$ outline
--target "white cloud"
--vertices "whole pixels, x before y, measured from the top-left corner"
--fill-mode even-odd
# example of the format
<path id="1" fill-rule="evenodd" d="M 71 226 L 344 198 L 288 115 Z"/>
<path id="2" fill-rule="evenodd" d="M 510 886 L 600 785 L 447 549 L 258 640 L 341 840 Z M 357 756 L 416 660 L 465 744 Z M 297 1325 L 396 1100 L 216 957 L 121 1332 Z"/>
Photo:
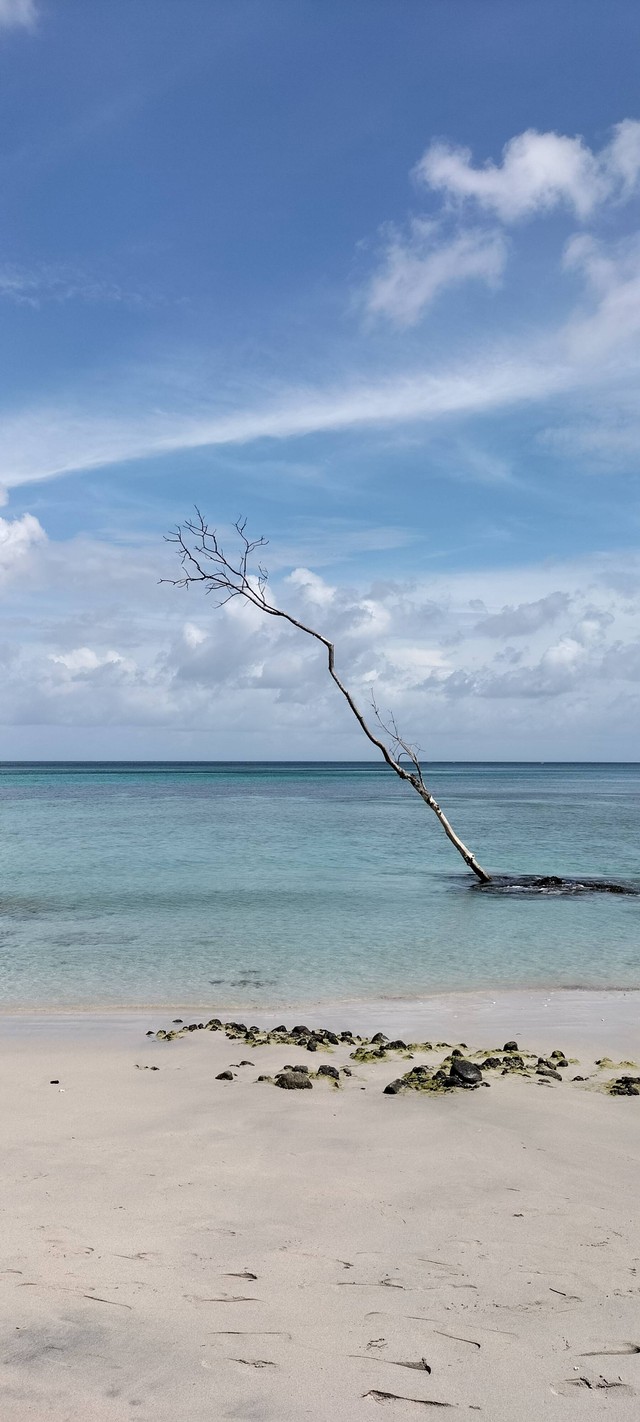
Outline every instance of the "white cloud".
<path id="1" fill-rule="evenodd" d="M 474 279 L 495 287 L 503 271 L 507 253 L 505 240 L 499 232 L 472 229 L 461 232 L 446 240 L 441 240 L 439 224 L 425 219 L 413 219 L 409 235 L 405 240 L 396 230 L 391 232 L 380 268 L 371 281 L 366 294 L 366 310 L 373 315 L 385 315 L 400 326 L 410 326 L 416 322 L 426 307 L 444 290 Z"/>
<path id="2" fill-rule="evenodd" d="M 307 601 L 319 607 L 327 607 L 333 601 L 335 594 L 335 589 L 322 578 L 307 568 L 300 567 L 293 570 L 287 579 L 287 583 L 302 594 Z"/>
<path id="3" fill-rule="evenodd" d="M 49 658 L 52 662 L 60 665 L 73 674 L 91 672 L 98 670 L 105 666 L 123 666 L 127 665 L 124 658 L 117 652 L 109 650 L 102 654 L 84 645 L 66 653 L 50 654 Z"/>
<path id="4" fill-rule="evenodd" d="M 542 133 L 531 129 L 513 138 L 504 146 L 501 165 L 489 162 L 480 168 L 473 166 L 471 149 L 440 142 L 431 143 L 414 170 L 418 181 L 456 201 L 471 201 L 509 223 L 536 216 L 562 205 L 571 208 L 579 218 L 586 219 L 606 199 L 624 200 L 637 191 L 640 174 L 640 121 L 626 119 L 615 127 L 611 141 L 596 154 L 578 136 L 570 137 L 551 132 Z"/>
<path id="5" fill-rule="evenodd" d="M 0 30 L 16 28 L 33 28 L 36 22 L 38 13 L 35 0 L 0 0 Z"/>
<path id="6" fill-rule="evenodd" d="M 365 708 L 373 686 L 381 708 L 393 708 L 402 730 L 435 757 L 607 755 L 611 724 L 622 716 L 618 754 L 631 754 L 640 706 L 640 560 L 627 555 L 562 564 L 426 575 L 417 579 L 350 587 L 299 567 L 294 577 L 273 575 L 275 600 L 335 639 L 340 672 Z M 165 736 L 163 754 L 176 754 L 182 735 L 204 736 L 202 754 L 240 757 L 249 746 L 252 755 L 359 756 L 365 749 L 327 674 L 323 650 L 285 624 L 247 612 L 236 602 L 222 608 L 156 582 L 165 546 L 115 547 L 86 540 L 40 542 L 36 564 L 11 580 L 4 598 L 2 639 L 3 693 L 0 712 L 4 726 L 77 727 L 79 752 L 88 745 L 81 727 L 101 727 L 102 755 L 117 743 L 118 728 L 151 728 Z M 478 625 L 481 610 L 491 626 Z M 37 615 L 30 593 L 38 592 Z M 197 615 L 185 624 L 185 610 Z"/>
<path id="7" fill-rule="evenodd" d="M 9 576 L 23 563 L 35 546 L 45 541 L 46 535 L 37 518 L 26 512 L 21 518 L 7 519 L 0 517 L 0 576 Z"/>
<path id="8" fill-rule="evenodd" d="M 207 633 L 194 624 L 189 622 L 185 624 L 183 631 L 184 639 L 188 647 L 195 649 L 207 640 Z"/>

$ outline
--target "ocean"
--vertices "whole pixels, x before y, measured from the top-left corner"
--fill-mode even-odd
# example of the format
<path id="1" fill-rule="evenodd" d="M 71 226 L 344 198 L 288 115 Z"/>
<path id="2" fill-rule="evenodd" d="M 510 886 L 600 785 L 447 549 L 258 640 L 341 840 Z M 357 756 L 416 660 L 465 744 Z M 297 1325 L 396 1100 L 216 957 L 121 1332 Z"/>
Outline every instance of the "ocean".
<path id="1" fill-rule="evenodd" d="M 411 998 L 439 991 L 541 987 L 640 988 L 640 897 L 494 894 L 480 891 L 428 808 L 381 763 L 98 763 L 4 764 L 0 766 L 0 1001 L 5 1007 L 195 1003 L 235 1005 L 241 1009 L 352 999 Z M 425 768 L 425 779 L 457 830 L 489 871 L 616 877 L 640 886 L 640 764 L 437 764 Z"/>

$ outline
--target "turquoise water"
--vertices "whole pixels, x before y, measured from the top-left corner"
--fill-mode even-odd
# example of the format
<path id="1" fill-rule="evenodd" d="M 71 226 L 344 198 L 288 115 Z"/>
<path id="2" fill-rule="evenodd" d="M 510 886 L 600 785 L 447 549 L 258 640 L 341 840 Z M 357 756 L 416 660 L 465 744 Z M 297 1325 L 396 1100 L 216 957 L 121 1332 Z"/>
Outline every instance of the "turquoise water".
<path id="1" fill-rule="evenodd" d="M 77 764 L 0 765 L 0 1003 L 13 1004 L 223 1003 L 243 1006 L 353 997 L 412 996 L 435 990 L 537 986 L 640 987 L 640 899 L 596 895 L 582 898 L 486 896 L 471 887 L 473 881 L 427 808 L 381 764 Z M 454 825 L 489 870 L 621 877 L 640 884 L 640 765 L 436 764 L 425 777 Z"/>

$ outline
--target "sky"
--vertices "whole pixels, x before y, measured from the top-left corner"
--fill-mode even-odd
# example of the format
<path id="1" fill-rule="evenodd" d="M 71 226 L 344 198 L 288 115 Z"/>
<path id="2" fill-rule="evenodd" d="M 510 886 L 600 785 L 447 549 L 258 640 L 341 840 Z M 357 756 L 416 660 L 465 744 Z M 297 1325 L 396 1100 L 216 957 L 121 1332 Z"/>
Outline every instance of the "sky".
<path id="1" fill-rule="evenodd" d="M 529 6 L 504 0 L 155 0 L 0 0 L 0 759 L 364 759 L 371 751 L 331 682 L 316 643 L 242 605 L 171 585 L 180 568 L 165 534 L 199 507 L 231 552 L 236 518 L 266 539 L 272 598 L 335 641 L 337 668 L 365 710 L 374 698 L 427 760 L 637 760 L 640 717 L 640 9 L 635 0 L 540 0 Z"/>

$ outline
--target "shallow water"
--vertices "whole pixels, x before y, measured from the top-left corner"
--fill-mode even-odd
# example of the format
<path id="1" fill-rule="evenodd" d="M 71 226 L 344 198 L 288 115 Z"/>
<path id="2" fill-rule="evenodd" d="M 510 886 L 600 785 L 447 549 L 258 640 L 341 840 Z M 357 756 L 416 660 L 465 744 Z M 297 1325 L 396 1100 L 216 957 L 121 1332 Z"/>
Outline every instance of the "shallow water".
<path id="1" fill-rule="evenodd" d="M 243 1006 L 339 998 L 408 997 L 451 989 L 551 986 L 640 987 L 640 899 L 615 895 L 480 894 L 432 815 L 382 764 L 110 765 L 8 765 L 0 766 L 0 998 L 5 1004 L 103 1004 L 218 1000 Z M 425 776 L 456 828 L 489 871 L 603 877 L 640 884 L 640 765 L 437 764 Z"/>

